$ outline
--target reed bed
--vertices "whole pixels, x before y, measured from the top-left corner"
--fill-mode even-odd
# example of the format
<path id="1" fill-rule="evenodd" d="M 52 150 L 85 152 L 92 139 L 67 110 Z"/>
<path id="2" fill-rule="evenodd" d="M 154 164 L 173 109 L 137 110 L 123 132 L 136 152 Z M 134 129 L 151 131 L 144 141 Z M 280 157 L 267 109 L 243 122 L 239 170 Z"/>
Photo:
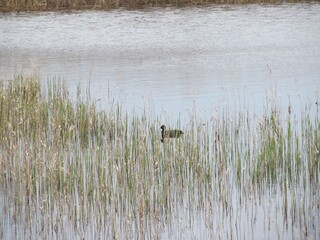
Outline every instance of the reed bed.
<path id="1" fill-rule="evenodd" d="M 69 95 L 68 90 L 62 82 L 49 82 L 44 87 L 36 77 L 25 78 L 21 76 L 11 81 L 1 82 L 0 91 L 0 239 L 22 238 L 114 238 L 118 239 L 137 238 L 159 239 L 165 236 L 184 237 L 184 229 L 190 229 L 197 224 L 201 224 L 203 237 L 225 238 L 249 238 L 251 230 L 241 220 L 254 227 L 254 207 L 261 206 L 266 213 L 278 208 L 283 228 L 277 229 L 277 236 L 286 236 L 302 238 L 319 237 L 319 204 L 320 170 L 319 157 L 320 125 L 318 113 L 312 114 L 312 106 L 308 105 L 299 119 L 290 111 L 283 113 L 274 104 L 266 107 L 263 116 L 253 117 L 247 112 L 231 113 L 225 108 L 211 115 L 210 120 L 200 119 L 194 111 L 187 126 L 180 126 L 185 133 L 182 139 L 167 139 L 161 144 L 160 118 L 151 114 L 128 114 L 115 100 L 110 100 L 107 111 L 99 109 L 94 99 L 79 94 L 74 99 Z M 199 228 L 187 236 L 197 238 Z M 263 204 L 264 199 L 276 199 L 270 204 Z M 271 215 L 267 214 L 270 228 Z M 275 208 L 268 209 L 273 203 Z M 249 212 L 252 216 L 248 222 Z"/>
<path id="2" fill-rule="evenodd" d="M 64 10 L 68 10 L 73 9 L 77 10 L 82 9 L 110 9 L 122 7 L 131 8 L 139 8 L 149 6 L 174 6 L 193 5 L 216 4 L 272 4 L 289 3 L 310 2 L 305 0 L 27 0 L 9 0 L 5 1 L 0 1 L 0 11 L 41 11 Z M 318 3 L 318 0 L 313 1 Z"/>

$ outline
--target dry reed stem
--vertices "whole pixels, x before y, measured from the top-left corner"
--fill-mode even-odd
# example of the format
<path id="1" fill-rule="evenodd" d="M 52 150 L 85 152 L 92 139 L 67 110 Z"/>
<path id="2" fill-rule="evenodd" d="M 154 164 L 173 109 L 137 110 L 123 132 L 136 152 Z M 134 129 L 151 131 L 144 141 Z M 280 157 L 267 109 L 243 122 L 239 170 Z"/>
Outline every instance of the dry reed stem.
<path id="1" fill-rule="evenodd" d="M 72 101 L 65 86 L 60 83 L 48 83 L 47 89 L 42 89 L 38 78 L 19 78 L 0 85 L 0 186 L 6 201 L 7 214 L 13 216 L 16 222 L 24 222 L 32 228 L 33 214 L 41 219 L 50 218 L 50 225 L 46 227 L 35 225 L 36 231 L 48 231 L 44 236 L 60 233 L 64 215 L 73 222 L 75 229 L 82 229 L 92 218 L 97 229 L 110 225 L 108 237 L 117 236 L 119 226 L 124 227 L 126 232 L 141 237 L 146 236 L 149 225 L 155 223 L 154 228 L 161 229 L 161 224 L 169 219 L 176 206 L 185 204 L 194 210 L 187 211 L 204 211 L 215 205 L 222 206 L 222 213 L 228 216 L 234 206 L 231 204 L 234 192 L 238 192 L 241 196 L 240 204 L 247 199 L 258 198 L 277 189 L 284 193 L 282 208 L 286 219 L 290 212 L 295 212 L 306 218 L 306 216 L 314 217 L 306 207 L 317 202 L 320 166 L 319 161 L 319 148 L 320 124 L 317 117 L 310 119 L 312 115 L 307 113 L 300 118 L 301 131 L 294 126 L 295 119 L 288 113 L 282 113 L 274 106 L 266 108 L 264 116 L 253 121 L 248 113 L 228 113 L 227 109 L 221 113 L 217 113 L 204 124 L 193 115 L 190 119 L 190 125 L 182 129 L 185 133 L 184 138 L 171 140 L 161 144 L 160 128 L 161 124 L 156 116 L 148 115 L 139 116 L 126 114 L 119 104 L 113 104 L 108 111 L 98 111 L 94 101 L 88 98 L 84 101 L 79 97 Z M 304 194 L 304 201 L 300 203 L 297 194 Z M 289 207 L 289 194 L 293 207 Z"/>

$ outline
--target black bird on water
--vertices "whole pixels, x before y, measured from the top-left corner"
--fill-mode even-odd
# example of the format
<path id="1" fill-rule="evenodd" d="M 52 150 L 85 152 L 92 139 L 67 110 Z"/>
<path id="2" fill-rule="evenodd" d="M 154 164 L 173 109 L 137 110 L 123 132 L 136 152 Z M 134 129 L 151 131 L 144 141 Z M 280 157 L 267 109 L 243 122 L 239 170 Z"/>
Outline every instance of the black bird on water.
<path id="1" fill-rule="evenodd" d="M 173 130 L 166 130 L 166 129 L 165 125 L 162 125 L 161 128 L 162 130 L 161 135 L 162 137 L 161 142 L 163 142 L 165 138 L 178 138 L 184 134 L 183 131 L 175 129 Z"/>

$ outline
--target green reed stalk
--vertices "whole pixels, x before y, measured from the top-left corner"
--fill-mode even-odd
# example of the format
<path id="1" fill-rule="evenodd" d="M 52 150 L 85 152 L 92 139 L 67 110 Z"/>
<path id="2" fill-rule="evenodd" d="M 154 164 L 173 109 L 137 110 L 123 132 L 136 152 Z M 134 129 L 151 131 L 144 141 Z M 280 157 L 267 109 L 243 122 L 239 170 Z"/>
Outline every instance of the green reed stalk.
<path id="1" fill-rule="evenodd" d="M 7 215 L 14 217 L 20 225 L 25 219 L 29 230 L 34 223 L 33 212 L 40 218 L 39 223 L 34 225 L 34 232 L 44 232 L 44 236 L 52 236 L 61 233 L 64 224 L 70 220 L 74 232 L 81 232 L 89 223 L 96 231 L 103 229 L 108 237 L 118 236 L 120 227 L 126 229 L 135 236 L 150 236 L 152 231 L 160 231 L 161 224 L 170 222 L 170 216 L 177 206 L 189 206 L 198 211 L 209 209 L 214 205 L 221 205 L 223 214 L 232 214 L 235 191 L 241 198 L 240 203 L 278 188 L 283 193 L 282 204 L 287 219 L 291 213 L 298 215 L 302 205 L 305 216 L 309 211 L 305 204 L 316 200 L 316 196 L 301 203 L 295 199 L 301 199 L 301 191 L 307 196 L 313 196 L 319 184 L 319 133 L 320 125 L 317 117 L 313 118 L 306 108 L 298 127 L 293 116 L 282 113 L 276 106 L 266 109 L 263 117 L 251 117 L 250 113 L 232 113 L 226 108 L 215 112 L 209 121 L 198 118 L 195 109 L 187 126 L 181 126 L 179 121 L 175 124 L 185 132 L 183 138 L 160 141 L 160 118 L 146 112 L 140 116 L 134 112 L 124 112 L 120 104 L 111 102 L 108 111 L 99 110 L 94 100 L 89 98 L 81 99 L 80 94 L 73 100 L 62 82 L 50 82 L 44 88 L 36 77 L 26 78 L 20 76 L 11 81 L 0 83 L 0 184 L 6 203 Z M 50 218 L 50 226 L 42 226 L 46 221 Z M 110 226 L 109 230 L 104 229 L 106 225 Z"/>

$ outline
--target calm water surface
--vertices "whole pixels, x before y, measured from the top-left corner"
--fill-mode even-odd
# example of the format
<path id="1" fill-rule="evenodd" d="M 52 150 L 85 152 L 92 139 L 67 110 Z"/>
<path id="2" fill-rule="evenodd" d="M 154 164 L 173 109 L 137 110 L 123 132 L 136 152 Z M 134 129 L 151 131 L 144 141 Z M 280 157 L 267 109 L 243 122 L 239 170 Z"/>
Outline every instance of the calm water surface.
<path id="1" fill-rule="evenodd" d="M 106 106 L 110 96 L 124 103 L 128 113 L 135 107 L 136 111 L 150 105 L 157 115 L 164 111 L 172 116 L 171 122 L 180 115 L 183 119 L 195 105 L 198 110 L 211 110 L 220 106 L 238 106 L 238 102 L 259 111 L 266 102 L 266 98 L 276 93 L 281 104 L 287 107 L 288 101 L 297 109 L 303 108 L 306 101 L 315 102 L 319 91 L 320 73 L 320 4 L 295 4 L 274 6 L 247 5 L 241 6 L 217 6 L 198 8 L 166 8 L 130 11 L 119 10 L 107 11 L 64 12 L 4 14 L 0 14 L 0 72 L 3 80 L 22 72 L 39 72 L 43 80 L 62 77 L 74 91 L 79 83 L 84 89 L 90 85 L 91 93 L 97 99 L 101 99 L 102 106 Z"/>
<path id="2" fill-rule="evenodd" d="M 175 124 L 180 118 L 183 124 L 187 120 L 191 109 L 196 108 L 198 112 L 207 114 L 222 106 L 232 110 L 244 106 L 258 113 L 276 94 L 278 103 L 285 108 L 290 104 L 297 112 L 310 103 L 312 108 L 318 100 L 320 77 L 320 4 L 264 5 L 254 5 L 196 7 L 188 8 L 156 8 L 145 10 L 127 11 L 123 10 L 103 11 L 28 13 L 0 14 L 0 72 L 1 80 L 11 79 L 13 75 L 23 73 L 39 73 L 42 80 L 63 78 L 73 94 L 79 85 L 84 88 L 90 87 L 91 96 L 98 100 L 102 108 L 108 108 L 108 102 L 112 99 L 122 102 L 125 110 L 138 112 L 146 108 L 158 115 L 165 113 L 167 123 Z M 211 213 L 198 211 L 195 206 L 180 206 L 173 211 L 172 224 L 163 226 L 163 238 L 182 238 L 186 237 L 217 238 L 255 239 L 260 237 L 274 239 L 283 237 L 290 239 L 301 236 L 300 228 L 289 221 L 289 227 L 285 225 L 282 213 L 279 209 L 284 197 L 279 194 L 252 201 L 248 200 L 241 209 L 231 195 L 232 213 L 225 213 L 219 201 Z M 311 226 L 311 239 L 319 238 L 319 221 L 305 224 Z M 210 231 L 203 233 L 203 229 L 208 223 L 217 235 L 210 235 Z M 6 230 L 11 228 L 10 220 L 4 219 Z M 8 230 L 3 236 L 13 237 Z M 319 220 L 319 213 L 315 212 L 315 218 Z M 1 206 L 6 202 L 0 197 Z M 190 212 L 183 211 L 188 207 Z"/>

